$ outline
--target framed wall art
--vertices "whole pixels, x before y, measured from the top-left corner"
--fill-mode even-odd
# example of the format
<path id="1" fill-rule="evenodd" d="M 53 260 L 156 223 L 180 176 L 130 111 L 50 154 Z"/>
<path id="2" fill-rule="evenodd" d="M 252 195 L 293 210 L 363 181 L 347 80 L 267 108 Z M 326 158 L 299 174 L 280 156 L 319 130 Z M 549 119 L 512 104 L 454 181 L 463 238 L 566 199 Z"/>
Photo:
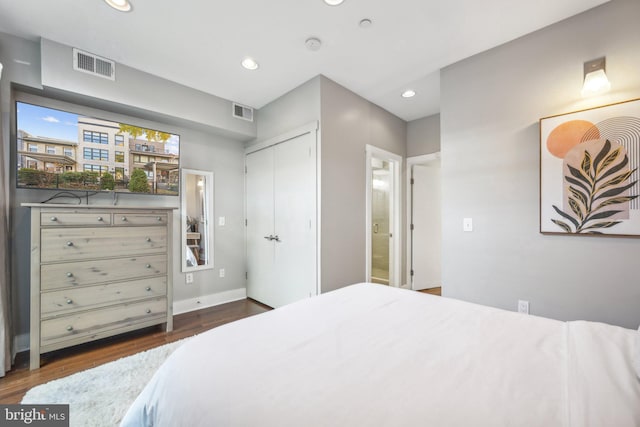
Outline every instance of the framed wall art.
<path id="1" fill-rule="evenodd" d="M 629 101 L 540 119 L 540 233 L 556 234 L 627 236 L 640 236 L 640 186 L 639 182 L 640 152 L 640 98 Z"/>

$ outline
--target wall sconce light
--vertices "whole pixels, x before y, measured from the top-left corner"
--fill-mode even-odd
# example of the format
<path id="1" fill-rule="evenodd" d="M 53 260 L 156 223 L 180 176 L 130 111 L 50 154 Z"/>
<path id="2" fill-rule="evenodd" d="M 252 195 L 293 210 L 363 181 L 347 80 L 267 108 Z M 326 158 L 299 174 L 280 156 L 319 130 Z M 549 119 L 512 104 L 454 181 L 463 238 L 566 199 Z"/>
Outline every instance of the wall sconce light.
<path id="1" fill-rule="evenodd" d="M 585 62 L 584 65 L 584 81 L 583 88 L 581 92 L 584 97 L 608 91 L 612 87 L 608 79 L 605 71 L 606 67 L 606 58 L 602 57 L 594 60 Z"/>

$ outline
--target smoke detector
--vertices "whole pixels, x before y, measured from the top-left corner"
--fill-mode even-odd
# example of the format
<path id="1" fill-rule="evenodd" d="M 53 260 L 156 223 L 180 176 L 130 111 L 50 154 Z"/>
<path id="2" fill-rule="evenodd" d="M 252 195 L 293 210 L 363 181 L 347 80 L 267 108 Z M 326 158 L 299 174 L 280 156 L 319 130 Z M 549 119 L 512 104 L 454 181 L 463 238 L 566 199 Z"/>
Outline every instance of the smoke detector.
<path id="1" fill-rule="evenodd" d="M 310 50 L 312 51 L 316 51 L 320 49 L 322 43 L 320 39 L 315 37 L 309 37 L 305 42 L 306 47 Z"/>

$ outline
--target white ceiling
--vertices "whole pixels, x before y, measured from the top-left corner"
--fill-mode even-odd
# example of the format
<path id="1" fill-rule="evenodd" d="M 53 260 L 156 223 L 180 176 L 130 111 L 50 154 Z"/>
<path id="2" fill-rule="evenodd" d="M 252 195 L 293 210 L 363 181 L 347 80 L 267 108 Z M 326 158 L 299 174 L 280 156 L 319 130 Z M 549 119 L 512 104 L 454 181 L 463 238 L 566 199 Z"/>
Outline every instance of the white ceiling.
<path id="1" fill-rule="evenodd" d="M 437 113 L 439 109 L 439 70 L 447 65 L 511 40 L 601 4 L 609 0 L 394 0 L 345 0 L 341 6 L 328 6 L 321 0 L 189 0 L 131 0 L 134 11 L 127 13 L 117 12 L 106 5 L 103 0 L 0 0 L 0 31 L 35 40 L 42 37 L 91 52 L 130 66 L 217 96 L 259 108 L 318 74 L 322 74 L 407 121 Z M 241 68 L 240 63 L 245 56 L 255 57 L 261 68 L 253 72 Z M 311 35 L 323 41 L 321 49 L 315 52 L 306 49 L 304 42 Z M 405 88 L 413 88 L 418 94 L 408 101 L 399 96 Z M 365 30 L 357 24 L 363 18 L 370 18 L 374 24 Z"/>

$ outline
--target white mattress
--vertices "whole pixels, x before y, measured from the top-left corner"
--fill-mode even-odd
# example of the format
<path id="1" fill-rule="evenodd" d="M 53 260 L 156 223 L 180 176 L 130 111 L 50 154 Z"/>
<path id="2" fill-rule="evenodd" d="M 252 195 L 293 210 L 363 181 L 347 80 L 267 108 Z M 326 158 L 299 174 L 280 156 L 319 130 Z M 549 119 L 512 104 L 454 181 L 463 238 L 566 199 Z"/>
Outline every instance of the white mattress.
<path id="1" fill-rule="evenodd" d="M 613 426 L 640 426 L 640 384 L 632 364 L 635 331 L 592 322 L 561 322 L 378 285 L 358 284 L 207 331 L 184 344 L 166 361 L 129 410 L 121 426 L 492 426 Z"/>

